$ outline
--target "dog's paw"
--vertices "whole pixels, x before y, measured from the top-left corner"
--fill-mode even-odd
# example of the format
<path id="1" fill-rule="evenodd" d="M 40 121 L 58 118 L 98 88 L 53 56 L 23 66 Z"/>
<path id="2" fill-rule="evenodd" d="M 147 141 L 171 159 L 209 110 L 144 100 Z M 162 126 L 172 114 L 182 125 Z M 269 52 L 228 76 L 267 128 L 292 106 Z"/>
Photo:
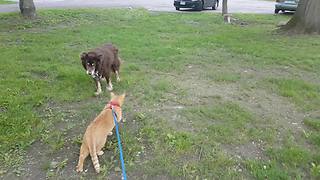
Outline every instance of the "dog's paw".
<path id="1" fill-rule="evenodd" d="M 94 94 L 95 96 L 99 96 L 101 94 L 101 90 L 100 92 L 95 92 Z"/>
<path id="2" fill-rule="evenodd" d="M 112 91 L 113 89 L 113 87 L 111 86 L 109 86 L 105 88 L 109 91 Z"/>

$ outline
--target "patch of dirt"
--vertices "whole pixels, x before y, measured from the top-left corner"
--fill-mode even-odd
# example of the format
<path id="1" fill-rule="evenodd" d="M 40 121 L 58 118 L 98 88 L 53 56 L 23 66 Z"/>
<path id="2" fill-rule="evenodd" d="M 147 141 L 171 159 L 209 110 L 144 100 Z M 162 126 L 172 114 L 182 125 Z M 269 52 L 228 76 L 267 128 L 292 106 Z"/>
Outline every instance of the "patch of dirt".
<path id="1" fill-rule="evenodd" d="M 24 174 L 24 178 L 33 179 L 42 179 L 46 177 L 46 171 L 44 170 L 46 163 L 50 162 L 49 161 L 49 158 L 47 157 L 47 153 L 49 150 L 49 148 L 45 145 L 39 141 L 38 141 L 34 143 L 33 143 L 26 157 L 26 163 L 24 166 L 25 170 Z"/>
<path id="2" fill-rule="evenodd" d="M 294 129 L 301 123 L 306 114 L 301 112 L 297 109 L 295 105 L 290 102 L 285 98 L 258 87 L 249 89 L 247 88 L 243 88 L 241 84 L 241 79 L 236 83 L 218 83 L 211 81 L 207 81 L 199 79 L 186 78 L 178 82 L 182 82 L 181 86 L 188 89 L 190 96 L 192 96 L 191 101 L 198 101 L 204 97 L 209 96 L 221 97 L 223 99 L 234 102 L 238 103 L 248 109 L 253 113 L 256 114 L 263 119 L 268 118 L 276 120 L 281 123 L 287 127 L 291 127 Z M 248 68 L 244 71 L 242 68 L 237 70 L 231 69 L 235 72 L 240 72 L 249 73 L 249 76 L 243 75 L 246 80 L 248 84 L 256 84 L 260 80 L 262 80 L 271 76 L 278 77 L 290 77 L 290 72 L 279 71 L 275 69 L 271 70 L 265 70 L 265 72 L 254 70 L 252 68 Z M 196 77 L 191 74 L 190 77 Z"/>
<path id="3" fill-rule="evenodd" d="M 34 71 L 34 70 L 30 72 L 32 77 L 36 79 L 48 79 L 49 77 L 48 73 L 45 71 Z"/>
<path id="4" fill-rule="evenodd" d="M 232 18 L 231 16 L 231 23 L 234 25 L 244 26 L 248 26 L 249 24 L 249 22 L 236 18 Z"/>
<path id="5" fill-rule="evenodd" d="M 267 158 L 263 153 L 263 147 L 260 146 L 262 145 L 256 142 L 252 141 L 252 142 L 246 144 L 238 145 L 222 145 L 222 149 L 224 149 L 227 153 L 232 155 L 239 159 L 257 159 L 255 160 L 267 159 Z"/>
<path id="6" fill-rule="evenodd" d="M 192 126 L 192 121 L 189 120 L 183 116 L 176 112 L 178 112 L 183 109 L 187 107 L 184 105 L 179 104 L 179 102 L 175 101 L 171 101 L 171 98 L 168 98 L 165 102 L 153 108 L 150 108 L 149 111 L 150 113 L 155 114 L 160 118 L 166 121 L 169 127 L 171 127 L 178 131 L 186 131 L 193 132 L 194 130 Z"/>
<path id="7" fill-rule="evenodd" d="M 176 87 L 182 91 L 184 95 L 179 94 L 179 91 L 167 93 L 165 99 L 159 103 L 155 104 L 151 107 L 148 107 L 148 111 L 162 118 L 167 121 L 168 125 L 178 131 L 197 132 L 193 126 L 192 121 L 180 115 L 178 112 L 191 106 L 204 105 L 210 104 L 215 98 L 224 101 L 229 101 L 238 104 L 245 109 L 257 117 L 260 125 L 268 127 L 276 127 L 277 133 L 277 142 L 280 146 L 288 131 L 293 132 L 293 136 L 301 136 L 305 128 L 303 124 L 303 119 L 311 115 L 299 111 L 298 108 L 287 99 L 263 88 L 258 86 L 261 81 L 267 78 L 300 78 L 308 82 L 317 83 L 319 80 L 314 73 L 305 73 L 308 75 L 302 76 L 303 72 L 298 72 L 286 67 L 273 68 L 269 67 L 262 69 L 244 65 L 240 66 L 230 66 L 226 67 L 219 65 L 214 65 L 204 68 L 198 65 L 188 65 L 185 72 L 178 76 L 164 73 L 154 72 L 149 72 L 156 75 L 155 80 L 164 79 L 174 83 Z M 246 144 L 234 145 L 222 144 L 221 147 L 226 153 L 236 158 L 247 159 L 267 159 L 265 152 L 265 143 L 260 140 L 244 143 Z M 205 79 L 200 74 L 207 70 L 216 70 L 220 72 L 230 72 L 240 74 L 240 79 L 234 82 L 216 82 L 211 79 Z M 139 109 L 134 109 L 134 111 L 139 111 Z M 309 146 L 307 143 L 302 145 Z"/>
<path id="8" fill-rule="evenodd" d="M 268 122 L 273 122 L 272 126 L 277 128 L 278 132 L 277 142 L 280 144 L 288 131 L 293 132 L 293 135 L 297 137 L 301 135 L 305 129 L 303 123 L 303 119 L 309 115 L 298 110 L 298 108 L 287 99 L 262 88 L 257 87 L 257 83 L 267 78 L 276 78 L 281 77 L 288 78 L 292 78 L 292 70 L 283 70 L 283 68 L 276 69 L 268 68 L 262 70 L 258 70 L 251 67 L 249 68 L 244 66 L 240 67 L 232 66 L 227 67 L 224 71 L 239 73 L 242 78 L 234 83 L 214 82 L 216 81 L 199 78 L 199 74 L 206 70 L 216 70 L 221 71 L 221 66 L 210 65 L 210 67 L 206 67 L 188 66 L 186 72 L 178 78 L 176 80 L 177 85 L 187 92 L 185 103 L 182 99 L 181 104 L 177 104 L 174 106 L 179 106 L 198 105 L 210 103 L 212 101 L 212 97 L 219 98 L 224 101 L 228 101 L 236 103 L 256 116 L 266 127 Z M 263 142 L 260 142 L 261 146 L 254 144 L 248 144 L 236 146 L 226 145 L 222 146 L 228 154 L 240 156 L 244 158 L 265 158 L 263 151 Z M 307 81 L 316 83 L 320 80 L 312 73 L 307 73 L 307 76 L 301 76 L 302 73 L 294 71 L 294 78 L 301 77 Z M 181 126 L 181 122 L 175 126 L 178 128 Z M 248 86 L 253 88 L 244 88 L 243 85 Z M 303 144 L 308 146 L 308 144 Z"/>
<path id="9" fill-rule="evenodd" d="M 91 119 L 80 120 L 81 118 L 80 114 L 76 114 L 77 110 L 81 112 L 80 107 L 84 106 L 88 107 L 89 102 L 93 103 L 97 103 L 95 99 L 93 99 L 85 103 L 75 103 L 67 105 L 57 104 L 53 102 L 49 102 L 41 113 L 45 116 L 51 113 L 51 116 L 58 116 L 58 114 L 66 114 L 61 117 L 58 120 L 51 128 L 53 128 L 58 131 L 66 131 L 66 133 L 63 138 L 64 138 L 64 145 L 61 149 L 56 151 L 51 149 L 49 145 L 43 142 L 39 141 L 33 144 L 29 150 L 28 153 L 26 166 L 28 170 L 25 176 L 26 178 L 35 179 L 42 179 L 47 178 L 47 172 L 54 172 L 59 174 L 66 173 L 70 178 L 71 176 L 70 171 L 75 173 L 74 169 L 78 152 L 79 154 L 79 145 L 73 142 L 73 138 L 76 138 L 80 133 L 84 131 L 84 125 L 88 123 Z M 65 160 L 67 160 L 65 167 L 61 170 L 56 169 L 55 165 Z M 67 128 L 67 123 L 72 124 L 77 124 L 76 127 Z"/>
<path id="10" fill-rule="evenodd" d="M 1 104 L 0 107 L 0 113 L 4 113 L 7 112 L 8 108 L 4 105 Z"/>
<path id="11" fill-rule="evenodd" d="M 235 72 L 239 73 L 243 76 L 245 76 L 249 77 L 253 80 L 261 80 L 265 78 L 277 78 L 296 79 L 300 79 L 307 82 L 315 84 L 320 84 L 319 74 L 315 73 L 316 72 L 302 71 L 298 69 L 287 66 L 269 67 L 271 66 L 269 66 L 261 68 L 248 67 L 242 66 L 244 67 L 232 67 L 231 70 Z"/>

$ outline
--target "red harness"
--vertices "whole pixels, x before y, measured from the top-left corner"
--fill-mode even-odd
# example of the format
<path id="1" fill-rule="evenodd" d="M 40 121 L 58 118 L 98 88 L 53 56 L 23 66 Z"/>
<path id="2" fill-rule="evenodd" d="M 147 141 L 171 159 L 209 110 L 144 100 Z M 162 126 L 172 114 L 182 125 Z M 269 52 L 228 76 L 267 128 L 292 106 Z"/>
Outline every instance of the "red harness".
<path id="1" fill-rule="evenodd" d="M 112 107 L 120 107 L 120 104 L 119 103 L 114 101 L 110 101 L 107 105 L 106 108 L 108 109 L 112 109 Z"/>
<path id="2" fill-rule="evenodd" d="M 112 111 L 112 114 L 113 112 L 118 119 L 118 116 L 116 112 L 117 111 L 112 110 L 112 108 L 115 107 L 119 107 L 120 109 L 120 104 L 119 103 L 114 101 L 110 101 L 106 106 L 105 109 L 111 109 Z"/>

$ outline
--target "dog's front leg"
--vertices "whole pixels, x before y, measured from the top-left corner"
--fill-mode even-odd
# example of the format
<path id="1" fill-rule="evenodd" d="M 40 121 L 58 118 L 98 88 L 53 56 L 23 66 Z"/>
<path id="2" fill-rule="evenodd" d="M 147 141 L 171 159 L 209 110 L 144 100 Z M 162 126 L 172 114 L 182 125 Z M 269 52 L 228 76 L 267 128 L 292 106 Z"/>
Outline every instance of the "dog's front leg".
<path id="1" fill-rule="evenodd" d="M 118 71 L 115 71 L 116 75 L 117 82 L 120 82 L 120 78 L 119 73 Z"/>
<path id="2" fill-rule="evenodd" d="M 99 78 L 95 78 L 94 81 L 95 79 L 96 89 L 95 95 L 98 95 L 102 92 L 100 80 Z"/>
<path id="3" fill-rule="evenodd" d="M 113 86 L 111 80 L 111 78 L 110 77 L 106 77 L 107 85 L 106 89 L 110 91 L 112 91 L 113 90 Z"/>

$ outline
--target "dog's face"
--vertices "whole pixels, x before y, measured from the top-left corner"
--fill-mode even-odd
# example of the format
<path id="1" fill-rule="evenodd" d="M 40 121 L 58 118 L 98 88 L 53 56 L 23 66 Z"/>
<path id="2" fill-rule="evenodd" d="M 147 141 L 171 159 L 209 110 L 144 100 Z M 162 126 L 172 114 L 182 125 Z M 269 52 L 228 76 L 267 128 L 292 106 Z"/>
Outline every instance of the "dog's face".
<path id="1" fill-rule="evenodd" d="M 101 55 L 99 55 L 93 52 L 85 53 L 85 52 L 81 54 L 82 65 L 86 71 L 86 73 L 94 78 L 96 77 L 98 72 L 96 71 L 100 62 L 101 58 Z"/>

